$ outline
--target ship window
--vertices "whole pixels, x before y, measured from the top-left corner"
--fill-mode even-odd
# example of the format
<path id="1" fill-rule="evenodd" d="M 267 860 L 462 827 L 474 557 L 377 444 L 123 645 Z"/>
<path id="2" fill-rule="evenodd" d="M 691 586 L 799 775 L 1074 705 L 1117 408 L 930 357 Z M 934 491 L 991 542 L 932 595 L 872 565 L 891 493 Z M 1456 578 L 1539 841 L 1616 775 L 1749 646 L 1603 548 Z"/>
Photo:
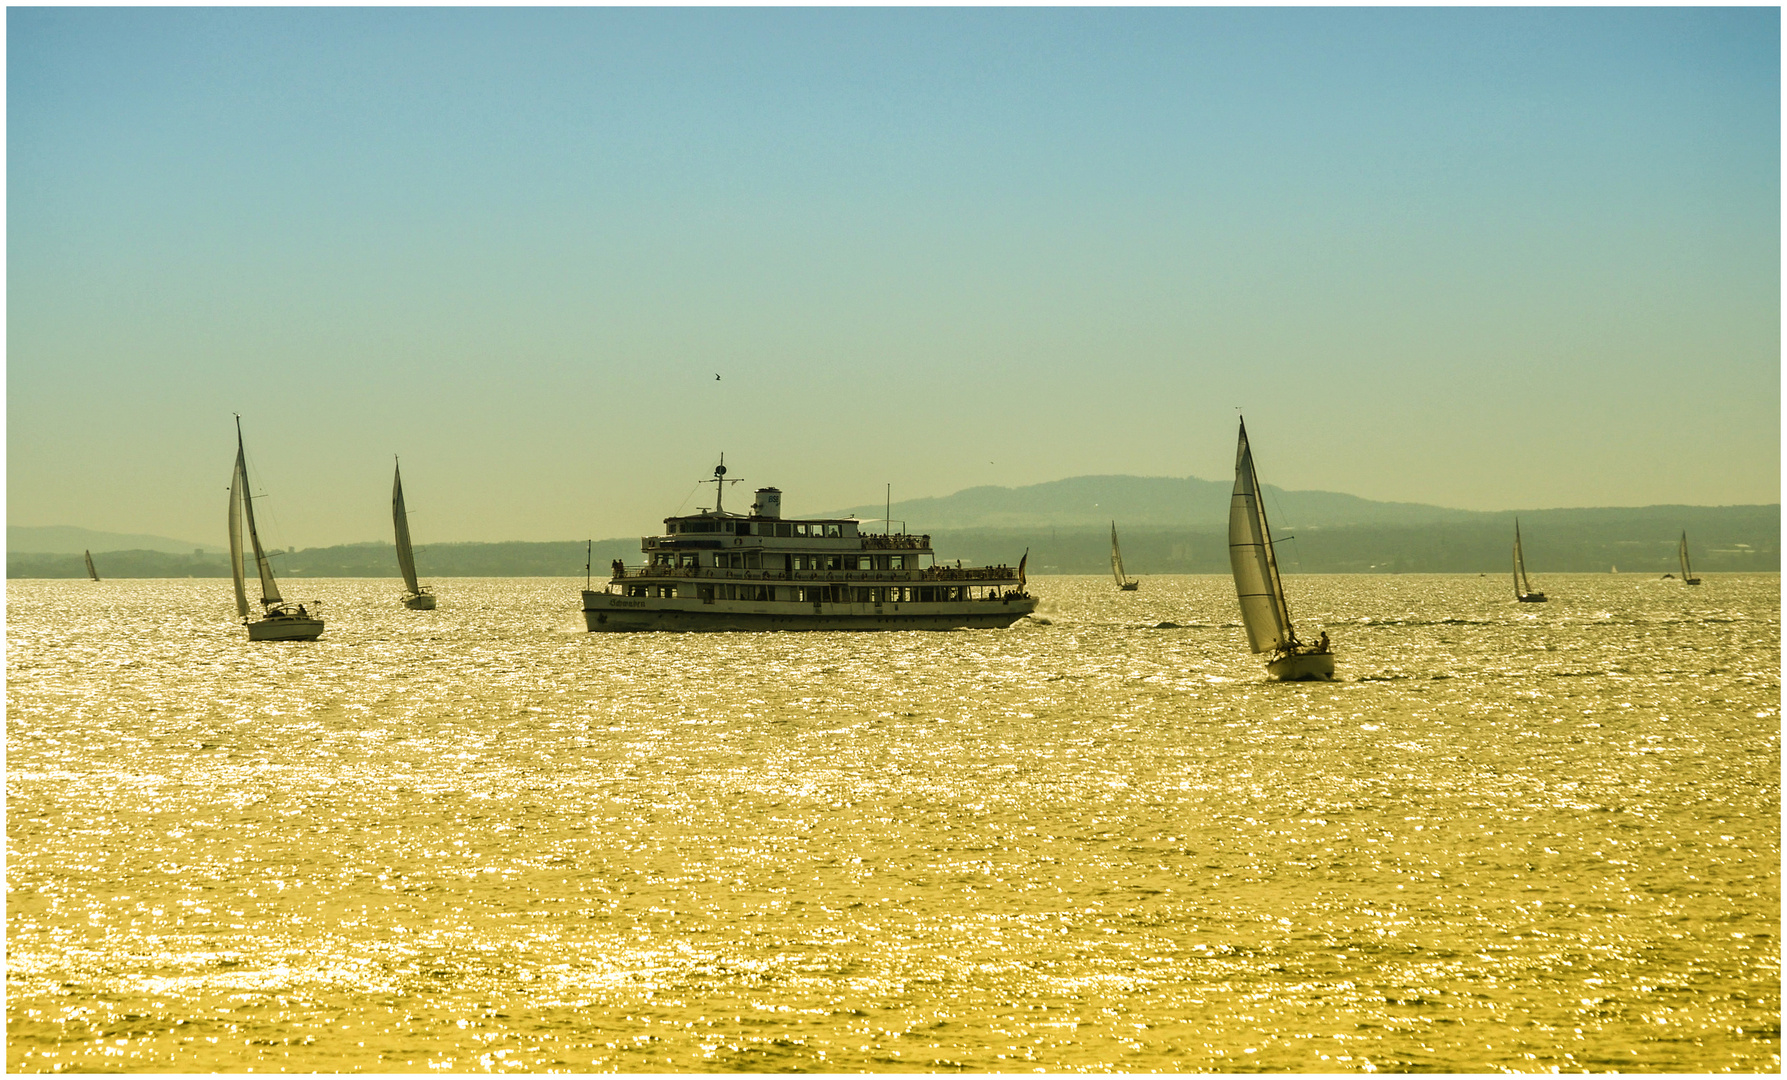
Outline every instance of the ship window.
<path id="1" fill-rule="evenodd" d="M 798 537 L 804 537 L 808 535 L 808 526 L 804 523 L 798 523 L 794 525 L 794 535 Z"/>
<path id="2" fill-rule="evenodd" d="M 842 533 L 840 525 L 834 524 L 829 524 L 825 526 L 825 535 L 828 537 L 841 537 Z"/>
<path id="3" fill-rule="evenodd" d="M 779 537 L 788 537 L 792 536 L 792 525 L 789 523 L 777 523 L 775 527 L 775 535 Z"/>
<path id="4" fill-rule="evenodd" d="M 868 570 L 872 568 L 871 564 L 872 560 L 870 556 L 864 556 L 856 557 L 856 569 L 863 570 Z"/>

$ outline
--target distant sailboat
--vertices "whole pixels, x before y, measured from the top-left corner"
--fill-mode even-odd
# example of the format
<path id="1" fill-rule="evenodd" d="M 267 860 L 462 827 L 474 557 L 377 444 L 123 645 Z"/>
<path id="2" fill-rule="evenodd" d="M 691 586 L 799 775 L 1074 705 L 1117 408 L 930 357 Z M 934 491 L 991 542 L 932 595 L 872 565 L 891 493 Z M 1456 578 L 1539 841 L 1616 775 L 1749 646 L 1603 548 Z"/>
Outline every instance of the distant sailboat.
<path id="1" fill-rule="evenodd" d="M 1692 575 L 1690 564 L 1685 529 L 1682 534 L 1678 551 L 1681 571 L 1681 579 L 1688 585 L 1701 585 L 1701 578 Z"/>
<path id="2" fill-rule="evenodd" d="M 238 416 L 238 453 L 231 485 L 228 526 L 232 572 L 239 616 L 248 627 L 250 640 L 315 640 L 324 629 L 323 619 L 309 612 L 303 603 L 292 604 L 284 601 L 280 594 L 267 557 L 258 538 L 253 512 Z M 251 621 L 245 583 L 242 525 L 244 517 L 261 585 L 263 617 Z"/>
<path id="3" fill-rule="evenodd" d="M 1299 642 L 1292 627 L 1243 420 L 1239 431 L 1235 485 L 1230 503 L 1229 542 L 1232 569 L 1243 620 L 1253 653 L 1273 653 L 1266 667 L 1271 678 L 1283 681 L 1329 680 L 1334 676 L 1334 660 L 1325 631 L 1315 646 Z"/>
<path id="4" fill-rule="evenodd" d="M 1518 524 L 1516 519 L 1513 552 L 1513 569 L 1515 594 L 1518 602 L 1547 602 L 1546 594 L 1531 589 L 1526 575 Z"/>
<path id="5" fill-rule="evenodd" d="M 403 599 L 405 607 L 412 610 L 434 610 L 437 602 L 431 591 L 419 585 L 417 576 L 402 487 L 399 467 L 395 471 L 392 501 L 397 557 L 407 591 Z"/>
<path id="6" fill-rule="evenodd" d="M 1139 580 L 1127 578 L 1124 570 L 1114 521 L 1111 523 L 1111 563 L 1114 576 L 1119 589 L 1123 591 L 1136 591 L 1139 586 Z"/>
<path id="7" fill-rule="evenodd" d="M 100 580 L 91 557 L 90 550 L 84 550 L 85 566 L 91 580 L 97 582 Z M 1684 549 L 1684 560 L 1685 558 L 1685 547 Z"/>

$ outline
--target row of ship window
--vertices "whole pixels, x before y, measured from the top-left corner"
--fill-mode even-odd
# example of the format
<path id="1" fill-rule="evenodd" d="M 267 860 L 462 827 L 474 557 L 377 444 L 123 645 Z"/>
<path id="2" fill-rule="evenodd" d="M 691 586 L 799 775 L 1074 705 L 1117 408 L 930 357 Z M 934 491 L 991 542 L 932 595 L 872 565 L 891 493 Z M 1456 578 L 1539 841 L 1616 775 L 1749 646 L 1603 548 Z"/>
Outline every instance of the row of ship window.
<path id="1" fill-rule="evenodd" d="M 791 571 L 903 570 L 919 568 L 918 556 L 914 554 L 876 554 L 853 555 L 766 553 L 759 550 L 704 553 L 696 552 L 674 553 L 659 552 L 652 555 L 650 566 L 660 568 L 689 568 L 707 566 L 718 568 Z"/>
<path id="2" fill-rule="evenodd" d="M 769 521 L 706 518 L 666 522 L 667 533 L 719 533 L 727 535 L 772 537 L 837 538 L 857 536 L 855 522 L 842 523 Z"/>
<path id="3" fill-rule="evenodd" d="M 802 586 L 759 585 L 754 583 L 693 585 L 683 584 L 630 585 L 625 592 L 628 596 L 666 598 L 686 597 L 709 601 L 718 600 L 775 601 L 813 603 L 930 603 L 997 598 L 1001 593 L 998 587 L 968 586 L 861 586 L 833 584 Z"/>

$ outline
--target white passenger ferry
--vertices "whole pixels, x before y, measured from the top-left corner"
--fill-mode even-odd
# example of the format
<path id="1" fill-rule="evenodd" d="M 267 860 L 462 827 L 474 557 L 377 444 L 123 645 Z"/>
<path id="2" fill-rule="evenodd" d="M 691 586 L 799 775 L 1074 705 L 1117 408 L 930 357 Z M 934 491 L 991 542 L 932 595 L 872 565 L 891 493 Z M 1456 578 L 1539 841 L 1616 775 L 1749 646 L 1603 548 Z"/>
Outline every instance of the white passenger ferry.
<path id="1" fill-rule="evenodd" d="M 1003 628 L 1034 611 L 1035 601 L 1025 590 L 1024 558 L 1016 566 L 954 567 L 937 564 L 927 535 L 863 532 L 857 518 L 786 520 L 780 516 L 781 492 L 774 487 L 759 488 L 749 515 L 724 512 L 725 465 L 715 469 L 715 508 L 665 519 L 665 534 L 642 538 L 644 565 L 633 569 L 616 559 L 607 586 L 583 591 L 583 612 L 590 631 L 869 630 Z"/>

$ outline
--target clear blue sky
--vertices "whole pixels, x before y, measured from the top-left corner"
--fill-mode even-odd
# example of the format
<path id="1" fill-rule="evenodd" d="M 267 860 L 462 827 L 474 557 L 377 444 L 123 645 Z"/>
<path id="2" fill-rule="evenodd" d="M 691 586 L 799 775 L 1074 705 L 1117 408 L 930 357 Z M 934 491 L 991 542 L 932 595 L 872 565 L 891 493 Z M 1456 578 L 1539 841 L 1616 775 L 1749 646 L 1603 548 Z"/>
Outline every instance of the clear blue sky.
<path id="1" fill-rule="evenodd" d="M 1778 501 L 1780 489 L 1780 33 L 1778 9 L 186 9 L 8 9 L 7 519 L 221 542 L 237 411 L 277 544 L 304 546 L 387 538 L 390 463 L 401 454 L 417 542 L 602 538 L 653 532 L 724 451 L 740 486 L 779 485 L 791 514 L 924 495 L 1096 473 L 1231 477 L 1236 406 L 1241 406 L 1267 483 L 1474 509 Z"/>

